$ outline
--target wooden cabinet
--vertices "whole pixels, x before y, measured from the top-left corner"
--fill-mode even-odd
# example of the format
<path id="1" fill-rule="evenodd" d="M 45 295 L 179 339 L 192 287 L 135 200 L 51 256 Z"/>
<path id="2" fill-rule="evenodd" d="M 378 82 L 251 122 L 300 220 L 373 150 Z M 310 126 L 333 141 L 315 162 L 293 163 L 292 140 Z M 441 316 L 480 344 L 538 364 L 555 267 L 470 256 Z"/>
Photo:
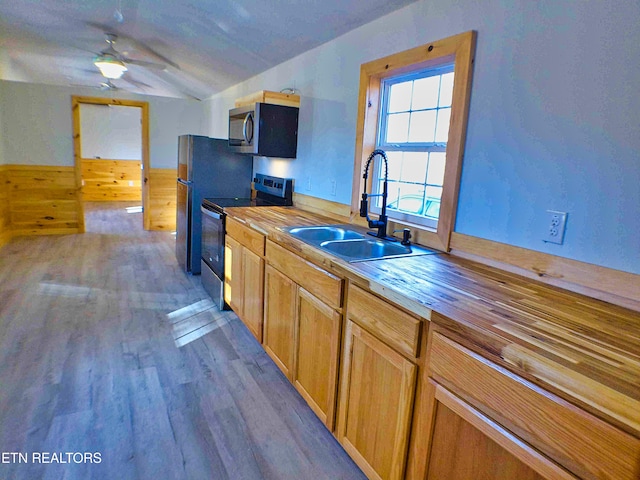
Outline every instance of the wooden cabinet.
<path id="1" fill-rule="evenodd" d="M 337 436 L 345 449 L 368 476 L 373 479 L 402 479 L 404 475 L 411 431 L 411 425 L 418 370 L 417 357 L 422 321 L 355 286 L 350 286 L 348 296 L 346 325 L 342 358 Z"/>
<path id="2" fill-rule="evenodd" d="M 509 432 L 440 385 L 431 382 L 429 390 L 431 390 L 430 400 L 434 408 L 433 427 L 433 435 L 426 478 L 434 480 L 439 479 L 474 480 L 481 478 L 496 480 L 513 480 L 572 479 L 576 478 L 553 463 Z"/>
<path id="3" fill-rule="evenodd" d="M 240 317 L 259 342 L 262 342 L 263 310 L 264 290 L 264 260 L 256 254 L 245 248 L 243 251 L 243 293 L 244 297 L 242 314 Z"/>
<path id="4" fill-rule="evenodd" d="M 486 478 L 505 479 L 567 479 L 582 478 L 628 480 L 640 478 L 640 441 L 577 407 L 517 376 L 437 332 L 433 332 L 430 345 L 428 403 L 431 407 L 430 431 L 432 435 L 428 457 L 427 479 L 449 478 L 464 479 Z"/>
<path id="5" fill-rule="evenodd" d="M 235 108 L 248 105 L 252 105 L 258 102 L 283 105 L 287 106 L 298 107 L 300 106 L 300 96 L 295 94 L 262 90 L 235 100 Z"/>
<path id="6" fill-rule="evenodd" d="M 290 279 L 268 264 L 265 273 L 265 317 L 263 346 L 265 350 L 287 377 L 292 381 L 297 310 L 298 285 Z"/>
<path id="7" fill-rule="evenodd" d="M 296 345 L 296 363 L 292 378 L 296 388 L 314 411 L 331 431 L 334 426 L 338 375 L 338 360 L 340 348 L 340 339 L 342 319 L 342 315 L 300 287 L 298 291 L 297 303 L 298 307 Z"/>
<path id="8" fill-rule="evenodd" d="M 225 278 L 224 295 L 225 301 L 233 310 L 257 339 L 262 343 L 262 333 L 264 305 L 264 261 L 262 257 L 264 250 L 265 237 L 236 221 L 231 218 L 227 218 L 227 234 L 225 238 Z"/>
<path id="9" fill-rule="evenodd" d="M 288 378 L 318 416 L 331 431 L 334 426 L 342 315 L 336 308 L 341 302 L 342 280 L 293 254 L 273 243 L 267 242 L 267 257 L 269 264 L 266 268 L 265 283 L 264 349 Z M 304 288 L 300 283 L 308 287 L 313 293 Z"/>
<path id="10" fill-rule="evenodd" d="M 224 300 L 238 316 L 243 311 L 244 295 L 243 272 L 243 248 L 241 244 L 229 236 L 225 237 L 225 273 L 224 296 Z"/>
<path id="11" fill-rule="evenodd" d="M 350 320 L 346 324 L 341 387 L 340 412 L 337 435 L 344 448 L 371 479 L 399 479 L 403 477 L 409 438 L 412 409 L 416 383 L 416 375 L 417 367 L 411 362 Z"/>

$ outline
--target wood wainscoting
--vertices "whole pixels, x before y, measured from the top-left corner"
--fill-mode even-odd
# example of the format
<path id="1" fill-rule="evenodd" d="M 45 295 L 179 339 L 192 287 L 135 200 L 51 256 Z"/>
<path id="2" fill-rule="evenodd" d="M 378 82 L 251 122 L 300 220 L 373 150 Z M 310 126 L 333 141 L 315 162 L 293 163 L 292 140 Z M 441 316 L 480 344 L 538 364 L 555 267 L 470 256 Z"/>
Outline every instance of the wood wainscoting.
<path id="1" fill-rule="evenodd" d="M 141 180 L 142 175 L 141 168 L 141 162 L 136 160 L 85 159 L 81 159 L 83 201 L 142 201 Z"/>
<path id="2" fill-rule="evenodd" d="M 84 232 L 84 223 L 82 205 L 77 184 L 75 168 L 71 166 L 13 165 L 0 165 L 0 247 L 15 236 L 25 235 L 71 234 Z M 150 230 L 173 231 L 176 225 L 176 200 L 177 190 L 175 169 L 151 169 L 148 183 L 150 195 L 148 206 L 150 221 Z M 127 176 L 137 172 L 138 196 L 125 194 L 123 190 L 112 190 L 95 188 L 100 194 L 89 193 L 85 192 L 84 199 L 90 201 L 140 201 L 140 162 L 131 161 L 138 167 L 132 167 L 128 175 L 123 169 L 114 166 L 124 162 L 105 161 L 114 167 L 106 165 L 99 175 L 119 177 L 123 175 L 124 181 L 129 182 Z M 89 160 L 86 165 L 87 169 L 93 168 L 92 172 L 96 171 L 94 161 Z"/>
<path id="3" fill-rule="evenodd" d="M 69 166 L 15 165 L 6 165 L 4 169 L 6 191 L 9 207 L 9 230 L 12 236 L 23 235 L 64 234 L 77 233 L 82 231 L 83 222 L 79 215 L 78 202 L 78 192 L 74 168 Z"/>
<path id="4" fill-rule="evenodd" d="M 150 213 L 150 230 L 173 231 L 176 229 L 176 209 L 177 187 L 177 173 L 176 169 L 167 169 L 153 168 L 150 170 L 149 183 L 149 199 L 148 206 Z"/>
<path id="5" fill-rule="evenodd" d="M 8 242 L 11 237 L 10 207 L 9 198 L 9 190 L 8 177 L 7 173 L 8 169 L 6 165 L 0 165 L 0 246 L 1 246 Z"/>

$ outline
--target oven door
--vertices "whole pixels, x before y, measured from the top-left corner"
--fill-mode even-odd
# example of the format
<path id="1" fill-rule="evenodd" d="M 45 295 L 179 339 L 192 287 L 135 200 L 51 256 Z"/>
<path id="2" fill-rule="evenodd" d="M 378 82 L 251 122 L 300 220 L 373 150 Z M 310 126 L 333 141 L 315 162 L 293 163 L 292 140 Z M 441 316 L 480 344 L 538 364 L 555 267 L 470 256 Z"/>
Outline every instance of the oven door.
<path id="1" fill-rule="evenodd" d="M 213 211 L 201 206 L 202 218 L 202 259 L 216 275 L 220 280 L 224 277 L 224 214 Z"/>

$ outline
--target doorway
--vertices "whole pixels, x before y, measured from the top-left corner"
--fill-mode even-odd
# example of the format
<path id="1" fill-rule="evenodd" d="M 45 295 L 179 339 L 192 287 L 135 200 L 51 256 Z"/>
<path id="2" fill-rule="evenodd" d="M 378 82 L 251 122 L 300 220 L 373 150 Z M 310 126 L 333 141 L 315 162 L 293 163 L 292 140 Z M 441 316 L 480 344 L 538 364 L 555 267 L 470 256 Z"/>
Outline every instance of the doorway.
<path id="1" fill-rule="evenodd" d="M 140 101 L 72 96 L 72 103 L 75 174 L 77 191 L 79 227 L 81 232 L 85 231 L 83 200 L 96 200 L 103 196 L 110 200 L 131 200 L 132 196 L 138 194 L 142 203 L 143 229 L 150 230 L 149 193 L 149 173 L 150 169 L 149 148 L 149 130 L 148 103 Z M 136 107 L 135 112 L 128 109 L 118 110 L 120 126 L 113 129 L 115 133 L 123 136 L 120 142 L 111 140 L 105 145 L 100 145 L 100 129 L 104 129 L 104 121 L 108 114 L 106 111 L 101 119 L 99 108 L 121 109 L 123 107 Z M 132 128 L 138 120 L 141 126 L 132 133 L 127 127 L 128 123 Z M 103 154 L 109 157 L 125 157 L 123 158 L 104 158 Z M 81 121 L 81 116 L 89 122 Z M 86 130 L 83 138 L 83 126 Z M 139 156 L 138 162 L 133 157 Z M 136 141 L 139 145 L 133 146 Z"/>

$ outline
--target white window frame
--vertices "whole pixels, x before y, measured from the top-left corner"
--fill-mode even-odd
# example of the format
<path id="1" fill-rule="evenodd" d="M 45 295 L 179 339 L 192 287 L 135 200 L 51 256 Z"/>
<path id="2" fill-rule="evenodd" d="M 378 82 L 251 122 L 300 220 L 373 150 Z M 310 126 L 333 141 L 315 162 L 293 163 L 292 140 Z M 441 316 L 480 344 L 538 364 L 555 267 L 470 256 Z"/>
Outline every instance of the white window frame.
<path id="1" fill-rule="evenodd" d="M 382 149 L 386 152 L 404 152 L 445 153 L 447 142 L 411 142 L 397 143 L 382 141 L 386 137 L 390 91 L 391 87 L 396 84 L 442 75 L 454 72 L 454 64 L 450 63 L 406 74 L 402 74 L 381 80 L 381 95 L 377 144 L 376 148 Z M 425 215 L 418 215 L 387 208 L 387 216 L 391 219 L 395 219 L 401 222 L 410 222 L 436 230 L 437 228 L 438 218 L 429 217 Z M 378 156 L 373 173 L 372 187 L 375 194 L 380 194 L 379 187 L 383 174 L 382 163 Z M 376 197 L 376 202 L 372 204 L 371 212 L 379 214 L 381 210 L 381 197 Z M 432 186 L 442 189 L 443 185 L 429 185 L 426 178 L 421 181 L 413 182 L 417 185 Z M 441 106 L 436 108 L 427 110 L 440 110 Z M 396 182 L 390 181 L 390 188 Z M 397 182 L 406 184 L 410 182 Z M 437 200 L 441 203 L 441 197 Z M 450 105 L 444 108 L 451 108 Z"/>

